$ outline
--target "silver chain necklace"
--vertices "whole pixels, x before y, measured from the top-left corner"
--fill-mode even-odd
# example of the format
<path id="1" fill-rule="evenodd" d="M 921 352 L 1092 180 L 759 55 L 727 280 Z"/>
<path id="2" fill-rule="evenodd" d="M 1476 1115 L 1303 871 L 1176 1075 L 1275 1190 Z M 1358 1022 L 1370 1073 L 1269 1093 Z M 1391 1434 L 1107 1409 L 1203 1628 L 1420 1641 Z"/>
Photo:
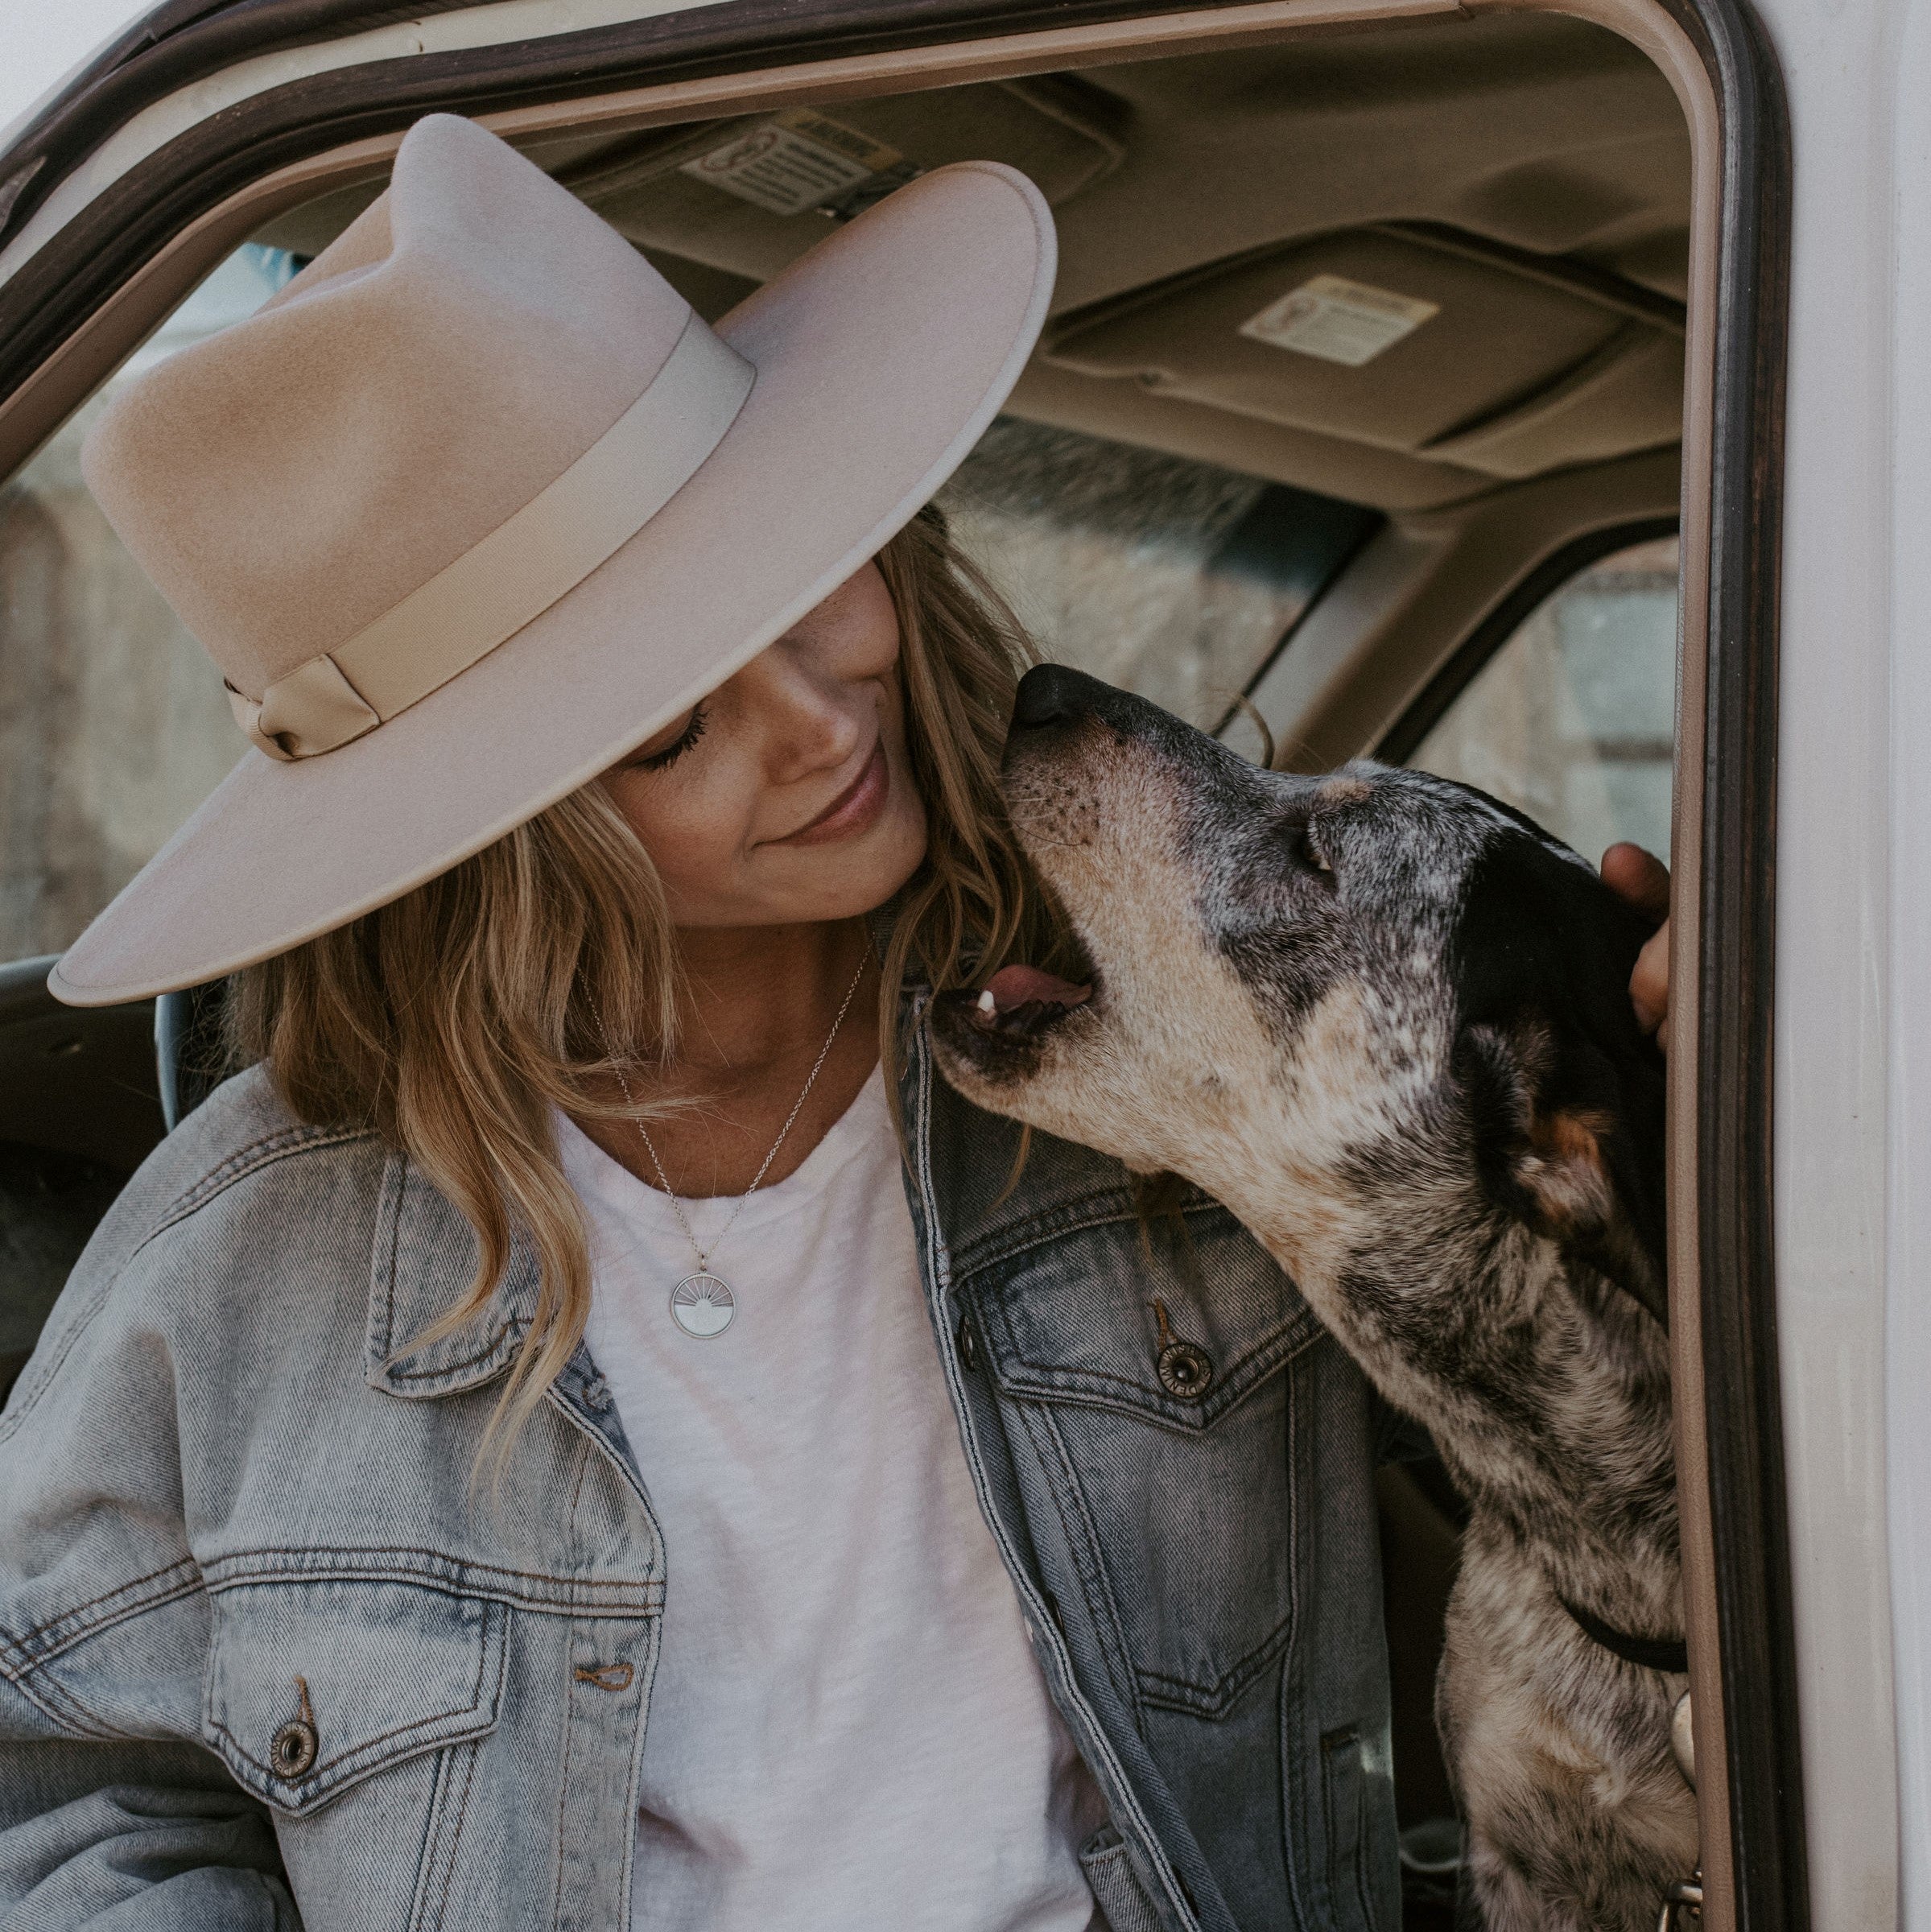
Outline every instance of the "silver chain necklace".
<path id="1" fill-rule="evenodd" d="M 710 1269 L 709 1262 L 771 1166 L 803 1108 L 834 1044 L 871 959 L 869 951 L 862 958 L 802 1089 L 761 1166 L 708 1248 L 699 1245 L 680 1198 L 671 1186 L 662 1162 L 638 1113 L 633 1092 L 611 1046 L 608 1030 L 599 1016 L 599 1030 L 631 1117 L 697 1263 L 695 1270 L 677 1281 L 670 1298 L 670 1315 L 683 1332 L 695 1339 L 708 1339 L 723 1332 L 735 1315 L 736 1298 L 730 1286 Z"/>

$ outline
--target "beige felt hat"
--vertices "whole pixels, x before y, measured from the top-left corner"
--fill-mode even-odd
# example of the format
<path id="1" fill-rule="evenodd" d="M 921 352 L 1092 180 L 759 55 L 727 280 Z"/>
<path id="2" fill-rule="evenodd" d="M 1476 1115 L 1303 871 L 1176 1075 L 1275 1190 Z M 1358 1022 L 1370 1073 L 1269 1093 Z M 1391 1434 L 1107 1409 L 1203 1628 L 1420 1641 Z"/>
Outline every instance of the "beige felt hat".
<path id="1" fill-rule="evenodd" d="M 963 458 L 1015 382 L 1043 320 L 1055 262 L 1051 217 L 1031 183 L 998 163 L 959 163 L 914 180 L 822 242 L 710 328 L 625 240 L 518 153 L 472 122 L 439 114 L 407 133 L 386 194 L 255 316 L 168 359 L 113 399 L 83 448 L 85 477 L 119 535 L 213 658 L 255 747 L 58 963 L 49 985 L 71 1004 L 109 1004 L 208 980 L 328 931 L 430 879 L 594 777 L 690 707 L 819 602 L 902 526 Z"/>

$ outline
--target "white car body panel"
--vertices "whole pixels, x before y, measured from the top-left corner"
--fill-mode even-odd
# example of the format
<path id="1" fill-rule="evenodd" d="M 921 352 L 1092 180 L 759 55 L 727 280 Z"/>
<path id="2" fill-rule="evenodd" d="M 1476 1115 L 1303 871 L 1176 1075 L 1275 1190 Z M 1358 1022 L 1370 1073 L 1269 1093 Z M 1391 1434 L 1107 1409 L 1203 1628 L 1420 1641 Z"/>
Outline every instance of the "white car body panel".
<path id="1" fill-rule="evenodd" d="M 1931 952 L 1931 4 L 1911 0 L 1886 9 L 1885 32 L 1872 49 L 1895 108 L 1884 200 L 1872 215 L 1888 233 L 1880 267 L 1893 281 L 1889 303 L 1881 308 L 1884 411 L 1874 411 L 1870 465 L 1888 475 L 1891 500 L 1875 499 L 1868 543 L 1893 554 L 1883 576 L 1890 651 L 1876 651 L 1873 679 L 1888 671 L 1887 733 L 1875 748 L 1888 766 L 1889 848 L 1875 856 L 1887 867 L 1876 897 L 1888 910 L 1888 929 L 1871 935 L 1888 1050 L 1888 1159 L 1873 1181 L 1888 1183 L 1883 1254 L 1888 1292 L 1886 1427 L 1903 1922 L 1917 1932 L 1931 1925 L 1931 1005 L 1925 989 Z M 1876 1435 L 1867 1415 L 1859 1434 Z"/>
<path id="2" fill-rule="evenodd" d="M 1931 522 L 1931 479 L 1922 457 L 1931 424 L 1921 380 L 1918 436 L 1906 436 L 1892 370 L 1911 316 L 1897 273 L 1905 196 L 1916 186 L 1920 291 L 1931 289 L 1931 173 L 1897 166 L 1912 80 L 1898 56 L 1909 15 L 1916 14 L 1917 141 L 1923 149 L 1931 75 L 1931 22 L 1921 0 L 1762 0 L 1759 9 L 1782 64 L 1792 120 L 1793 212 L 1780 678 L 1774 1191 L 1779 1333 L 1813 1922 L 1819 1932 L 1931 1922 L 1923 1800 L 1927 1737 L 1921 1717 L 1894 1708 L 1886 1479 L 1887 1286 L 1901 1308 L 1909 1298 L 1910 1232 L 1900 1215 L 1887 1241 L 1887 1144 L 1903 1069 L 1891 1055 L 1892 1015 L 1922 1030 L 1928 1015 L 1903 957 L 1894 982 L 1890 922 L 1912 894 L 1892 889 L 1892 825 L 1905 851 L 1908 793 L 1891 789 L 1892 736 L 1910 728 L 1892 705 L 1892 613 L 1910 609 L 1892 564 L 1921 572 Z M 1893 1413 L 1890 1459 L 1897 1470 L 1927 1468 L 1924 1397 L 1931 1374 L 1931 1325 L 1919 1314 L 1914 1372 L 1892 1360 L 1891 1386 L 1921 1392 Z M 1912 1550 L 1897 1544 L 1898 1627 L 1909 1631 L 1931 1606 L 1931 1516 Z M 1900 1922 L 1900 1782 L 1917 1797 L 1918 1829 L 1903 1832 L 1917 1909 Z M 1901 514 L 1914 440 L 1917 517 Z M 1896 1679 L 1921 1686 L 1924 1632 L 1918 1628 L 1916 1663 Z"/>

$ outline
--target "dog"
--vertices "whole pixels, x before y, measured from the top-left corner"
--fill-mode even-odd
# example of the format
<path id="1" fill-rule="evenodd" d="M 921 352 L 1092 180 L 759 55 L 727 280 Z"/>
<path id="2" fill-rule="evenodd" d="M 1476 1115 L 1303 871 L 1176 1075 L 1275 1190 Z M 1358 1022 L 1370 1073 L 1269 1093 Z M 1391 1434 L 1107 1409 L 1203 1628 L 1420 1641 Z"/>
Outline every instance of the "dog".
<path id="1" fill-rule="evenodd" d="M 1671 1747 L 1672 1716 L 1686 1688 L 1665 1298 L 1662 1058 L 1634 1018 L 1627 984 L 1649 928 L 1577 855 L 1521 815 L 1476 791 L 1422 773 L 1360 762 L 1322 779 L 1265 771 L 1150 705 L 1079 673 L 1049 665 L 1021 682 L 1001 779 L 1016 836 L 1086 956 L 1079 981 L 1020 964 L 934 1002 L 934 1050 L 944 1076 L 987 1109 L 1104 1150 L 1140 1174 L 1175 1173 L 1220 1199 L 1279 1259 L 1328 1328 L 1390 1402 L 1424 1422 L 1470 1508 L 1437 1689 L 1437 1719 L 1466 1827 L 1466 1875 L 1491 1932 L 1652 1932 L 1665 1896 L 1698 1862 L 1694 1797 Z"/>

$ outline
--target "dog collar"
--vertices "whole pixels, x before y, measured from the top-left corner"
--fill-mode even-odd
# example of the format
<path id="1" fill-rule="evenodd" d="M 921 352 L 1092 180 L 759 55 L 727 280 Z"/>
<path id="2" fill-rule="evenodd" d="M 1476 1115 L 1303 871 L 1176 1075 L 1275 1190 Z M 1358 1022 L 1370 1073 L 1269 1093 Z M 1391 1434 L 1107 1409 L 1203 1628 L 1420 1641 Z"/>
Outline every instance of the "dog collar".
<path id="1" fill-rule="evenodd" d="M 1558 1593 L 1558 1600 L 1575 1623 L 1593 1641 L 1625 1662 L 1655 1671 L 1677 1674 L 1687 1674 L 1689 1666 L 1686 1641 L 1682 1639 L 1642 1637 L 1620 1632 Z"/>

